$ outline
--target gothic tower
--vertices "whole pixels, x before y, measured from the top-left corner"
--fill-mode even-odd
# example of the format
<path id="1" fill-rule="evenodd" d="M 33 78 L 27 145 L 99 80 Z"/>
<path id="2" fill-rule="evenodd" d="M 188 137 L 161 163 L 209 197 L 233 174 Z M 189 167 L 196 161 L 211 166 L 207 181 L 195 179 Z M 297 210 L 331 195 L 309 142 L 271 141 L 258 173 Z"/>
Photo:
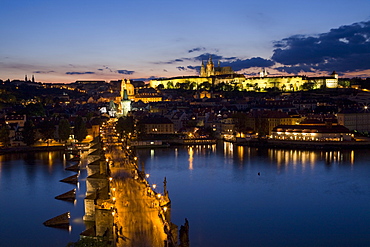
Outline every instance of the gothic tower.
<path id="1" fill-rule="evenodd" d="M 120 104 L 121 112 L 120 112 L 122 116 L 127 116 L 128 112 L 131 111 L 131 101 L 129 97 L 134 97 L 135 95 L 134 91 L 134 87 L 130 82 L 127 78 L 127 80 L 123 79 L 121 83 L 121 90 L 120 92 L 121 100 Z"/>
<path id="2" fill-rule="evenodd" d="M 123 97 L 121 101 L 121 112 L 122 116 L 127 116 L 129 111 L 131 111 L 131 100 L 128 99 L 127 90 L 124 90 L 123 95 Z"/>
<path id="3" fill-rule="evenodd" d="M 209 77 L 215 75 L 214 65 L 212 59 L 211 55 L 208 61 L 206 69 L 207 77 Z"/>
<path id="4" fill-rule="evenodd" d="M 206 77 L 207 75 L 203 60 L 202 61 L 200 72 L 200 77 Z"/>

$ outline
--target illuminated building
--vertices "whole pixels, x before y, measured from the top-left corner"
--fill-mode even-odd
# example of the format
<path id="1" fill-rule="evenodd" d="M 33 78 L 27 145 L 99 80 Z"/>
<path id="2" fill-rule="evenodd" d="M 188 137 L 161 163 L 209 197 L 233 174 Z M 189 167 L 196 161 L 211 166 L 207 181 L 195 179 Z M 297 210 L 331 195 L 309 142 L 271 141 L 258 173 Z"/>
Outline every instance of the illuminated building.
<path id="1" fill-rule="evenodd" d="M 206 65 L 202 62 L 199 76 L 187 76 L 155 79 L 150 81 L 150 86 L 156 88 L 160 85 L 168 89 L 175 88 L 179 88 L 181 84 L 188 84 L 187 89 L 196 89 L 200 86 L 205 83 L 213 86 L 222 83 L 229 84 L 237 87 L 241 90 L 252 91 L 266 91 L 271 88 L 283 91 L 294 91 L 325 88 L 338 88 L 338 74 L 334 71 L 330 76 L 310 77 L 297 75 L 293 76 L 268 76 L 268 72 L 264 69 L 260 72 L 259 76 L 246 78 L 243 74 L 238 74 L 233 71 L 231 67 L 221 67 L 219 62 L 217 67 L 215 67 L 211 57 L 210 57 Z"/>
<path id="2" fill-rule="evenodd" d="M 297 141 L 351 141 L 352 135 L 349 130 L 349 129 L 341 125 L 330 123 L 332 122 L 325 122 L 327 123 L 317 121 L 317 124 L 311 124 L 289 125 L 279 125 L 275 127 L 272 131 L 270 139 L 276 140 Z"/>
<path id="3" fill-rule="evenodd" d="M 158 94 L 158 92 L 153 88 L 146 88 L 142 89 L 139 89 L 137 93 L 135 94 L 134 101 L 136 102 L 141 101 L 144 103 L 157 102 L 162 101 L 162 96 Z"/>
<path id="4" fill-rule="evenodd" d="M 329 76 L 316 77 L 298 76 L 277 76 L 273 77 L 267 76 L 268 74 L 266 70 L 262 70 L 259 77 L 255 77 L 247 78 L 242 82 L 242 89 L 249 91 L 264 91 L 269 88 L 275 88 L 282 91 L 297 91 L 307 89 L 319 89 L 324 87 L 329 88 L 338 88 L 338 75 L 335 71 Z"/>
<path id="5" fill-rule="evenodd" d="M 200 77 L 208 77 L 218 75 L 235 74 L 231 67 L 222 67 L 220 66 L 220 62 L 218 62 L 218 66 L 216 67 L 215 68 L 212 59 L 211 55 L 206 65 L 205 67 L 203 60 L 201 66 Z"/>

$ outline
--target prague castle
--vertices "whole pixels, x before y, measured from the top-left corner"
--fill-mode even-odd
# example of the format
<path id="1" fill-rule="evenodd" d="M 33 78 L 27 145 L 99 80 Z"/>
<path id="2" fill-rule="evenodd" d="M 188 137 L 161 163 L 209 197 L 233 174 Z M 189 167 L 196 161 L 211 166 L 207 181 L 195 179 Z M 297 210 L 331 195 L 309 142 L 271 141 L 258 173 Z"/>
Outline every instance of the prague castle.
<path id="1" fill-rule="evenodd" d="M 215 67 L 211 57 L 210 57 L 206 65 L 202 62 L 199 76 L 188 76 L 168 78 L 163 78 L 150 81 L 150 86 L 156 88 L 161 85 L 165 88 L 179 88 L 181 84 L 189 83 L 191 89 L 197 89 L 202 83 L 207 83 L 214 86 L 220 83 L 231 84 L 238 87 L 239 90 L 256 91 L 266 91 L 272 88 L 284 91 L 295 91 L 307 89 L 332 88 L 338 88 L 338 75 L 335 71 L 329 76 L 315 77 L 299 76 L 301 75 L 291 76 L 277 76 L 273 77 L 268 75 L 267 71 L 264 68 L 257 77 L 250 77 L 246 78 L 244 74 L 238 74 L 233 71 L 231 67 L 221 67 L 219 61 L 217 67 Z"/>

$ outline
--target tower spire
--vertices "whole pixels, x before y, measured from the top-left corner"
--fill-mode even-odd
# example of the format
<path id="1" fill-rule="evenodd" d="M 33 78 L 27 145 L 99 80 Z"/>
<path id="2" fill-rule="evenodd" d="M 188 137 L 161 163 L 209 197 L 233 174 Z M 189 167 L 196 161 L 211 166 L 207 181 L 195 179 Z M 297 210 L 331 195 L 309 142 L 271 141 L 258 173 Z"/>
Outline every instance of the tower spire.
<path id="1" fill-rule="evenodd" d="M 206 77 L 206 73 L 205 68 L 204 61 L 202 60 L 200 72 L 200 77 Z"/>
<path id="2" fill-rule="evenodd" d="M 212 57 L 212 55 L 210 55 L 208 63 L 211 64 L 213 64 Z"/>

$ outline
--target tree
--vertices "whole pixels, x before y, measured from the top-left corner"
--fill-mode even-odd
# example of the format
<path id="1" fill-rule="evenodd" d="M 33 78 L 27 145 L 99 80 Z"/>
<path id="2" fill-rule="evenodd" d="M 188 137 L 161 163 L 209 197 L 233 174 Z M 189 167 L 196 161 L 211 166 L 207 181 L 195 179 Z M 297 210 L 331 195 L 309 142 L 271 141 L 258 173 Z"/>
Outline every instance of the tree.
<path id="1" fill-rule="evenodd" d="M 134 121 L 132 117 L 120 117 L 117 122 L 116 127 L 117 132 L 121 135 L 124 133 L 128 134 L 129 133 L 133 133 L 134 131 Z"/>
<path id="2" fill-rule="evenodd" d="M 197 87 L 197 83 L 195 82 L 190 82 L 189 86 L 189 90 L 193 90 Z"/>
<path id="3" fill-rule="evenodd" d="M 71 128 L 70 124 L 68 120 L 63 118 L 59 122 L 58 134 L 60 139 L 63 141 L 67 141 L 69 137 L 71 132 Z"/>
<path id="4" fill-rule="evenodd" d="M 79 116 L 75 119 L 74 128 L 74 135 L 75 139 L 81 142 L 86 138 L 87 134 L 87 130 L 86 125 L 81 116 Z"/>
<path id="5" fill-rule="evenodd" d="M 45 116 L 45 110 L 42 104 L 41 103 L 37 103 L 35 104 L 29 104 L 25 107 L 24 112 L 29 116 Z"/>
<path id="6" fill-rule="evenodd" d="M 46 140 L 50 139 L 54 139 L 55 130 L 55 126 L 53 122 L 49 120 L 45 120 L 38 125 L 39 131 L 44 139 Z"/>
<path id="7" fill-rule="evenodd" d="M 34 144 L 36 141 L 36 130 L 34 125 L 32 121 L 33 120 L 27 120 L 24 125 L 23 132 L 23 140 L 25 144 L 29 146 Z"/>
<path id="8" fill-rule="evenodd" d="M 302 85 L 302 89 L 305 90 L 313 90 L 314 86 L 314 83 L 305 83 Z M 294 91 L 294 86 L 291 84 L 289 85 L 291 85 L 291 89 L 292 91 Z M 293 90 L 292 90 L 292 89 L 293 87 Z"/>
<path id="9" fill-rule="evenodd" d="M 10 143 L 9 130 L 8 125 L 3 125 L 0 130 L 0 142 L 2 142 L 3 146 L 7 147 Z"/>
<path id="10" fill-rule="evenodd" d="M 170 80 L 167 84 L 167 89 L 173 89 L 174 87 L 172 80 L 171 82 Z"/>
<path id="11" fill-rule="evenodd" d="M 198 85 L 198 89 L 203 90 L 201 89 L 206 90 L 210 90 L 211 88 L 211 83 L 207 82 L 209 81 L 206 81 L 202 82 L 202 83 Z"/>
<path id="12" fill-rule="evenodd" d="M 338 85 L 339 85 L 345 88 L 349 88 L 351 86 L 351 82 L 348 80 L 340 80 L 338 81 Z"/>

